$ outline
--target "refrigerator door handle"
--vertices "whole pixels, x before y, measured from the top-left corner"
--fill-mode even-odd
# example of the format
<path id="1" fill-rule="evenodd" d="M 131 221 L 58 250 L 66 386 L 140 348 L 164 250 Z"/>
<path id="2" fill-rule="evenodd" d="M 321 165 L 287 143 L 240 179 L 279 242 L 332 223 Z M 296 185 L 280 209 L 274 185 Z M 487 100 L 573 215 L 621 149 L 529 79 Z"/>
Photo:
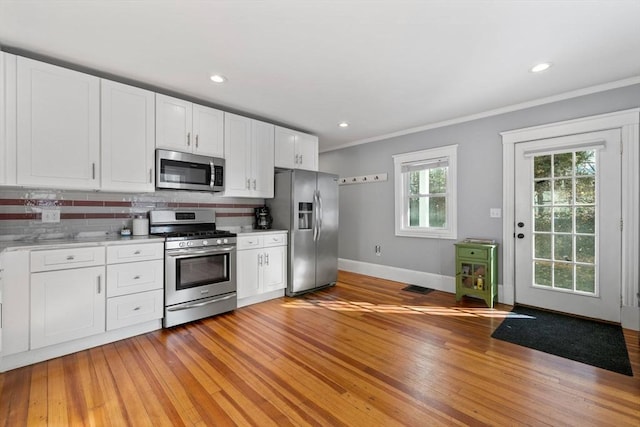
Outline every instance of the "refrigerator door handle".
<path id="1" fill-rule="evenodd" d="M 318 225 L 318 235 L 317 237 L 319 241 L 319 239 L 322 232 L 323 213 L 322 198 L 322 197 L 319 190 L 317 190 L 318 208 L 318 221 L 317 219 Z"/>
<path id="2" fill-rule="evenodd" d="M 314 190 L 313 198 L 313 202 L 314 214 L 315 218 L 313 220 L 313 241 L 317 241 L 318 236 L 319 232 L 318 225 L 318 192 Z"/>

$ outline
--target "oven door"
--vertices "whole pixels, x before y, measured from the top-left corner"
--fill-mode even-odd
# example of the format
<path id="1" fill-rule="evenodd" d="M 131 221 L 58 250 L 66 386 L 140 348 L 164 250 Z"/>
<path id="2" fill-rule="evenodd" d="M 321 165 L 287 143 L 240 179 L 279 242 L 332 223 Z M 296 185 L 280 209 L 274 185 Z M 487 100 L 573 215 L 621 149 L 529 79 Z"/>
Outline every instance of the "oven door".
<path id="1" fill-rule="evenodd" d="M 165 305 L 167 306 L 216 296 L 236 292 L 236 245 L 224 245 L 203 249 L 184 249 L 166 250 L 165 255 L 165 272 L 166 276 L 165 297 Z"/>

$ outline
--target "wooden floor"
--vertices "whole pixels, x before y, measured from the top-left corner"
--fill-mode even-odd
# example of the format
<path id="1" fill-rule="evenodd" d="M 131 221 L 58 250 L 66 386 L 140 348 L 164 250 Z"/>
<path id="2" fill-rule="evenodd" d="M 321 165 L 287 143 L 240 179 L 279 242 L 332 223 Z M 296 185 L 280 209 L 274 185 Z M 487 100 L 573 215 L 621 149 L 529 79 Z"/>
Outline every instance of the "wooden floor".
<path id="1" fill-rule="evenodd" d="M 638 426 L 640 421 L 640 356 L 638 332 L 624 330 L 635 376 L 628 377 L 490 338 L 510 306 L 498 306 L 493 310 L 482 308 L 479 302 L 468 300 L 457 306 L 453 295 L 437 291 L 424 295 L 402 291 L 403 284 L 342 272 L 336 287 L 299 298 L 283 298 L 239 309 L 234 312 L 168 330 L 163 330 L 0 374 L 0 424 L 6 426 L 44 425 L 218 426 L 231 425 L 280 426 L 292 425 L 345 426 L 519 425 Z"/>

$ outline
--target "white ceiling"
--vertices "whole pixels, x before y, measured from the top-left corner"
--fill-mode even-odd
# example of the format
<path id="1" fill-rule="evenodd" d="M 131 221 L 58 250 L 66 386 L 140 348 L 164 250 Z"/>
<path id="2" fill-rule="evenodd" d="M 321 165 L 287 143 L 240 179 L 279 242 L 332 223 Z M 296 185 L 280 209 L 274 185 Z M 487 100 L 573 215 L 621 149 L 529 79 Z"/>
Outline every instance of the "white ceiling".
<path id="1" fill-rule="evenodd" d="M 613 82 L 618 86 L 640 81 L 640 0 L 548 1 L 485 0 L 383 1 L 330 0 L 320 1 L 244 0 L 228 1 L 162 0 L 118 1 L 0 0 L 0 45 L 24 50 L 155 85 L 319 135 L 321 151 L 376 139 L 415 128 L 465 117 Z M 531 74 L 528 68 L 541 61 L 551 61 L 555 65 L 545 73 Z M 216 71 L 229 79 L 225 85 L 214 85 L 207 77 Z M 346 129 L 338 128 L 337 123 L 344 120 L 352 125 Z"/>

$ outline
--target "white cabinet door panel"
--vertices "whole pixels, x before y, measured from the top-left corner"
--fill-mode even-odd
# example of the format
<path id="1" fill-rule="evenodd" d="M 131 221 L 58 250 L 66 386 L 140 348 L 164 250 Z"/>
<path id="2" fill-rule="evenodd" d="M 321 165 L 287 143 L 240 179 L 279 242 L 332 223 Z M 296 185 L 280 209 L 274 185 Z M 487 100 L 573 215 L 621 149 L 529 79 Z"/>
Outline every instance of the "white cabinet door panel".
<path id="1" fill-rule="evenodd" d="M 251 183 L 251 119 L 233 114 L 225 113 L 224 140 L 226 165 L 224 170 L 225 174 L 225 196 L 241 196 L 248 197 L 251 191 L 250 187 Z"/>
<path id="2" fill-rule="evenodd" d="M 31 343 L 30 348 L 34 349 L 97 334 L 105 331 L 105 311 L 106 293 L 104 277 L 105 273 L 104 267 L 85 268 L 37 273 L 31 274 Z"/>
<path id="3" fill-rule="evenodd" d="M 193 103 L 193 130 L 194 138 L 193 152 L 196 154 L 224 158 L 224 115 L 222 111 L 199 105 Z"/>
<path id="4" fill-rule="evenodd" d="M 264 257 L 262 274 L 263 292 L 267 292 L 279 289 L 284 289 L 286 286 L 286 246 L 279 246 L 271 248 L 264 249 Z"/>
<path id="5" fill-rule="evenodd" d="M 318 136 L 300 133 L 297 135 L 296 150 L 298 162 L 297 168 L 300 169 L 316 171 L 318 170 Z"/>
<path id="6" fill-rule="evenodd" d="M 252 120 L 252 158 L 251 169 L 253 173 L 252 183 L 253 197 L 266 198 L 272 198 L 274 195 L 274 125 L 268 123 Z"/>
<path id="7" fill-rule="evenodd" d="M 259 265 L 259 258 L 262 254 L 261 249 L 253 249 L 249 250 L 237 251 L 237 298 L 243 298 L 256 295 L 260 292 L 260 273 L 261 265 Z"/>
<path id="8" fill-rule="evenodd" d="M 156 148 L 161 148 L 185 152 L 192 152 L 192 103 L 184 100 L 167 96 L 160 94 L 156 94 Z"/>
<path id="9" fill-rule="evenodd" d="M 17 62 L 17 156 L 18 160 L 17 181 L 19 185 L 26 185 L 86 189 L 99 189 L 99 151 L 100 107 L 99 78 L 26 58 L 18 57 Z"/>
<path id="10" fill-rule="evenodd" d="M 101 152 L 102 190 L 141 192 L 154 192 L 153 172 L 154 168 L 155 124 L 155 93 L 127 85 L 101 79 Z"/>
<path id="11" fill-rule="evenodd" d="M 275 166 L 280 168 L 293 169 L 297 168 L 296 159 L 297 161 L 295 146 L 297 133 L 291 130 L 282 127 L 276 126 L 275 131 Z"/>

